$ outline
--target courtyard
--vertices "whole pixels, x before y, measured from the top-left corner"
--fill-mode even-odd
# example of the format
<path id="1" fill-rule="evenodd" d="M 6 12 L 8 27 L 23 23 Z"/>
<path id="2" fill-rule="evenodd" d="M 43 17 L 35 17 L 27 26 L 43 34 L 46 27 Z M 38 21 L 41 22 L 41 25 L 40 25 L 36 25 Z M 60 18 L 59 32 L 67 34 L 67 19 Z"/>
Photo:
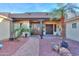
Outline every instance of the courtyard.
<path id="1" fill-rule="evenodd" d="M 0 56 L 59 56 L 61 55 L 57 52 L 52 50 L 51 46 L 51 42 L 53 42 L 57 44 L 60 44 L 61 42 L 61 38 L 56 36 L 48 35 L 44 36 L 43 39 L 42 38 L 41 40 L 39 35 L 33 35 L 33 36 L 25 38 L 19 38 L 19 41 L 13 41 L 3 40 L 3 47 L 4 48 L 0 49 Z M 79 42 L 78 42 L 68 39 L 65 40 L 68 42 L 70 51 L 73 56 L 79 56 L 79 52 L 78 54 L 79 51 L 79 49 L 78 45 L 79 47 Z"/>
<path id="2" fill-rule="evenodd" d="M 20 13 L 14 13 L 16 12 L 12 13 L 10 12 L 8 13 L 6 12 L 0 13 L 0 34 L 1 32 L 0 37 L 0 56 L 79 56 L 79 35 L 78 37 L 79 33 L 79 15 L 77 11 L 75 10 L 78 9 L 79 9 L 79 7 L 77 5 L 73 4 L 52 4 L 53 6 L 56 5 L 57 8 L 50 8 L 50 11 L 44 12 L 42 12 L 42 10 L 39 12 L 28 12 L 30 11 L 26 12 L 27 11 Z M 33 5 L 40 8 L 43 6 L 40 7 L 35 5 L 42 5 L 38 3 L 38 4 L 29 4 L 29 6 L 32 5 L 31 6 Z M 51 4 L 46 4 L 45 6 L 43 3 L 44 7 L 46 6 Z M 24 6 L 26 5 L 27 7 L 27 4 L 23 4 Z M 19 6 L 21 5 L 16 4 Z M 15 4 L 14 8 L 16 6 Z M 45 8 L 44 8 L 45 10 L 47 9 Z M 2 29 L 7 29 L 5 30 Z M 49 8 L 48 6 L 47 8 Z M 2 47 L 1 45 L 2 43 Z M 62 6 L 59 6 L 60 5 Z M 63 45 L 65 46 L 62 46 Z"/>

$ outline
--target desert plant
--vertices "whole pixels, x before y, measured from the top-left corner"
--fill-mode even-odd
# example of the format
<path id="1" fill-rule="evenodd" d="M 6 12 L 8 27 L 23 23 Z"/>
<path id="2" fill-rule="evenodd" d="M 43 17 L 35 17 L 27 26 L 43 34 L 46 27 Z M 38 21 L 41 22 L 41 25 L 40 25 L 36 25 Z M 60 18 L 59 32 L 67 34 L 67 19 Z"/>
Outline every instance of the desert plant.
<path id="1" fill-rule="evenodd" d="M 17 32 L 17 34 L 15 38 L 16 39 L 20 37 L 23 33 L 24 32 L 30 32 L 30 29 L 26 27 L 26 28 L 22 26 L 19 27 L 21 28 L 16 28 L 14 31 L 16 35 Z"/>

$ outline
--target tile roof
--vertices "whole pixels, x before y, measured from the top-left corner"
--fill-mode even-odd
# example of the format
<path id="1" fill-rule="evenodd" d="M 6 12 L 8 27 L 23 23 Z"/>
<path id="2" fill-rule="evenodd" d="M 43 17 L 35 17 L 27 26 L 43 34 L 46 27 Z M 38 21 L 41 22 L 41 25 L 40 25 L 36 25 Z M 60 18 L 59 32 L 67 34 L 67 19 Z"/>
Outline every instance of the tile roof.
<path id="1" fill-rule="evenodd" d="M 21 13 L 15 14 L 10 14 L 9 16 L 12 18 L 50 18 L 49 13 L 38 12 L 34 12 L 32 13 L 25 13 L 19 14 Z"/>

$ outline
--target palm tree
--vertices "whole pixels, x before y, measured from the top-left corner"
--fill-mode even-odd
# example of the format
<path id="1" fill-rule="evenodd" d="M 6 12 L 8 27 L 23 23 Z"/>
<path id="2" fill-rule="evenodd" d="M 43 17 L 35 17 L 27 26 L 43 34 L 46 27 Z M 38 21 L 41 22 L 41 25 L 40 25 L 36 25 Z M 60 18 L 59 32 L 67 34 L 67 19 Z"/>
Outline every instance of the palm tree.
<path id="1" fill-rule="evenodd" d="M 70 12 L 74 14 L 76 17 L 77 13 L 76 15 L 77 12 L 76 9 L 79 9 L 79 7 L 77 5 L 69 3 L 65 4 L 62 3 L 61 5 L 61 3 L 56 5 L 60 8 L 57 9 L 57 8 L 50 13 L 52 19 L 53 18 L 60 19 L 62 28 L 62 34 L 61 32 L 62 39 L 65 39 L 65 21 L 64 23 L 65 18 L 69 17 L 68 16 L 68 12 Z"/>

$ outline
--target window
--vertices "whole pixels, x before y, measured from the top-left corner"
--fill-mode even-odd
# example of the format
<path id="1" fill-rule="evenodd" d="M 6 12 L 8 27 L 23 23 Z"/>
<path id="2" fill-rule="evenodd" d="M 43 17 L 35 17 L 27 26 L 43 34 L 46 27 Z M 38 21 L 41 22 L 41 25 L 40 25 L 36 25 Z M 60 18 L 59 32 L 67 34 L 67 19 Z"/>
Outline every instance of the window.
<path id="1" fill-rule="evenodd" d="M 77 23 L 73 23 L 72 26 L 72 28 L 77 28 Z"/>

